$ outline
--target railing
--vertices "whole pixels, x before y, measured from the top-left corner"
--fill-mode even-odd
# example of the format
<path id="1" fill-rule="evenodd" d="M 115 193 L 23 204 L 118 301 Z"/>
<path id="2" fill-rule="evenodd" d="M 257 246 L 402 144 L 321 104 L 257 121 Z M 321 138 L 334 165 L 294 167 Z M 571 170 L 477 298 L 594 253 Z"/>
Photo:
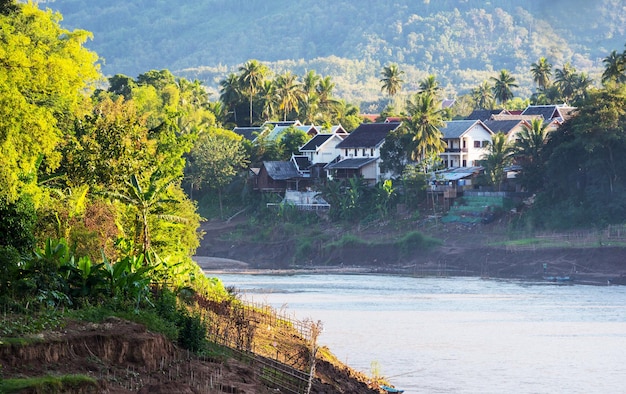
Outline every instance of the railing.
<path id="1" fill-rule="evenodd" d="M 262 340 L 255 341 L 255 334 L 261 330 L 271 331 L 276 333 L 287 332 L 293 332 L 301 337 L 303 342 L 310 345 L 309 351 L 316 348 L 317 335 L 321 329 L 321 322 L 302 321 L 278 312 L 270 306 L 256 303 L 222 302 L 207 300 L 201 300 L 202 316 L 207 328 L 207 336 L 209 340 L 229 348 L 243 361 L 249 360 L 257 375 L 271 387 L 278 388 L 282 392 L 297 394 L 306 393 L 315 362 L 314 358 L 300 353 L 296 354 L 282 349 L 279 342 L 262 343 Z M 263 349 L 256 349 L 255 346 L 261 346 Z"/>

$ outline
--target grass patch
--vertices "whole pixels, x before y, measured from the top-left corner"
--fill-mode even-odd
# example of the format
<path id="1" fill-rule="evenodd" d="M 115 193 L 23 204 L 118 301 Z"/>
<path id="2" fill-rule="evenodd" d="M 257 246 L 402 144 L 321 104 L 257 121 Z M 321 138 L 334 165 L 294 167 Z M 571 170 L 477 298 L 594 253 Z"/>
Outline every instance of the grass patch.
<path id="1" fill-rule="evenodd" d="M 48 376 L 29 378 L 24 378 L 4 379 L 0 381 L 0 392 L 5 393 L 18 393 L 26 390 L 33 393 L 60 393 L 83 392 L 97 392 L 98 385 L 95 379 L 89 377 L 84 375 L 64 375 L 60 376 Z"/>
<path id="2" fill-rule="evenodd" d="M 437 239 L 426 236 L 418 231 L 410 231 L 394 242 L 395 246 L 400 252 L 402 256 L 407 256 L 413 251 L 420 249 L 426 249 L 436 245 L 440 245 L 442 241 Z"/>
<path id="3" fill-rule="evenodd" d="M 352 234 L 344 234 L 342 237 L 335 241 L 328 243 L 325 247 L 330 249 L 334 248 L 353 247 L 364 246 L 368 246 L 372 245 L 372 243 L 356 236 Z"/>
<path id="4" fill-rule="evenodd" d="M 14 337 L 23 336 L 40 332 L 51 329 L 57 329 L 63 327 L 64 315 L 61 311 L 52 311 L 51 312 L 32 314 L 7 314 L 0 316 L 0 337 Z"/>

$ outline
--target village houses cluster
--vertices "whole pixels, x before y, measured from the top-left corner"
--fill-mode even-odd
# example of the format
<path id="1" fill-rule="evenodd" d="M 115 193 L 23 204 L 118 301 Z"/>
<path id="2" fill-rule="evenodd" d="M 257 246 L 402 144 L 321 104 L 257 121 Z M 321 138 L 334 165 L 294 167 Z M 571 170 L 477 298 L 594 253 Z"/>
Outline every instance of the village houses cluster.
<path id="1" fill-rule="evenodd" d="M 302 125 L 299 121 L 281 122 L 269 122 L 260 127 L 235 127 L 234 132 L 252 141 L 262 132 L 268 140 L 277 141 L 288 128 L 294 127 L 308 134 L 312 138 L 288 161 L 264 161 L 259 168 L 253 169 L 256 190 L 278 192 L 299 196 L 297 203 L 324 203 L 315 199 L 316 193 L 305 193 L 319 179 L 344 179 L 358 176 L 371 185 L 398 175 L 381 171 L 381 149 L 387 135 L 401 126 L 401 118 L 389 118 L 381 123 L 363 123 L 349 134 L 339 125 L 326 130 L 314 125 Z M 441 131 L 446 148 L 440 155 L 444 169 L 438 173 L 438 178 L 457 187 L 471 188 L 473 178 L 484 169 L 479 164 L 495 134 L 504 133 L 510 143 L 515 142 L 517 134 L 534 119 L 538 118 L 548 124 L 547 131 L 554 130 L 572 115 L 576 108 L 563 105 L 532 105 L 521 111 L 499 110 L 475 110 L 466 119 L 447 121 Z"/>

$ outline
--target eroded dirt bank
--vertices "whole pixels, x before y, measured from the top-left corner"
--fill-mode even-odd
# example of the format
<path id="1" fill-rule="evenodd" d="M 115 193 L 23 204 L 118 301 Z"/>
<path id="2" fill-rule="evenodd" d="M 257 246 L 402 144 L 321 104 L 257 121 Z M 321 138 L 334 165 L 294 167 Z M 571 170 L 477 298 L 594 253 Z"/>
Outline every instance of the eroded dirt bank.
<path id="1" fill-rule="evenodd" d="M 299 241 L 291 236 L 275 237 L 266 241 L 255 241 L 242 230 L 243 222 L 234 223 L 205 222 L 203 229 L 206 233 L 196 259 L 206 271 L 258 269 L 263 270 L 282 270 L 297 269 L 333 272 L 349 271 L 395 273 L 404 275 L 427 276 L 471 276 L 527 280 L 543 280 L 547 277 L 571 279 L 573 283 L 601 285 L 614 284 L 626 284 L 626 248 L 608 245 L 577 247 L 575 243 L 567 247 L 518 247 L 492 246 L 505 237 L 506 229 L 497 224 L 466 227 L 455 225 L 441 225 L 424 233 L 440 242 L 429 249 L 416 248 L 401 251 L 390 242 L 403 235 L 407 230 L 397 230 L 390 226 L 376 226 L 362 230 L 356 229 L 350 231 L 364 240 L 375 240 L 371 245 L 344 245 L 339 248 L 325 248 L 324 241 L 312 241 L 306 255 L 298 251 Z M 337 239 L 347 230 L 329 226 L 319 226 L 315 231 L 327 233 L 321 239 Z M 236 231 L 237 237 L 231 236 Z"/>

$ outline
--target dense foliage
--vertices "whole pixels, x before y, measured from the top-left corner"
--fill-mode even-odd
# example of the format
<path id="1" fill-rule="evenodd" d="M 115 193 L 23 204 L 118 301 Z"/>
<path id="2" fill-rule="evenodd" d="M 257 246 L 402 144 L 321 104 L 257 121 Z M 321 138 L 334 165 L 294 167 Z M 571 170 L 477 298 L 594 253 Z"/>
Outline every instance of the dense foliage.
<path id="1" fill-rule="evenodd" d="M 337 84 L 337 95 L 350 102 L 361 103 L 362 110 L 367 111 L 367 105 L 382 98 L 378 82 L 381 66 L 396 62 L 406 73 L 402 78 L 412 83 L 431 73 L 439 75 L 450 96 L 455 92 L 465 93 L 500 69 L 509 69 L 518 80 L 523 95 L 529 94 L 533 81 L 525 74 L 532 62 L 543 56 L 559 67 L 569 60 L 577 68 L 588 72 L 599 71 L 599 60 L 612 49 L 620 47 L 626 24 L 626 12 L 619 0 L 590 1 L 586 0 L 527 1 L 495 0 L 489 2 L 474 0 L 419 1 L 403 0 L 392 2 L 343 0 L 327 3 L 312 1 L 260 0 L 238 1 L 215 0 L 181 4 L 169 2 L 124 1 L 118 0 L 94 3 L 83 0 L 56 0 L 45 5 L 62 12 L 68 26 L 85 28 L 95 33 L 91 47 L 107 60 L 104 69 L 107 74 L 122 73 L 136 75 L 148 69 L 188 70 L 186 76 L 202 79 L 211 87 L 249 59 L 254 58 L 267 62 L 279 73 L 289 70 L 300 76 L 313 69 L 331 76 Z"/>

